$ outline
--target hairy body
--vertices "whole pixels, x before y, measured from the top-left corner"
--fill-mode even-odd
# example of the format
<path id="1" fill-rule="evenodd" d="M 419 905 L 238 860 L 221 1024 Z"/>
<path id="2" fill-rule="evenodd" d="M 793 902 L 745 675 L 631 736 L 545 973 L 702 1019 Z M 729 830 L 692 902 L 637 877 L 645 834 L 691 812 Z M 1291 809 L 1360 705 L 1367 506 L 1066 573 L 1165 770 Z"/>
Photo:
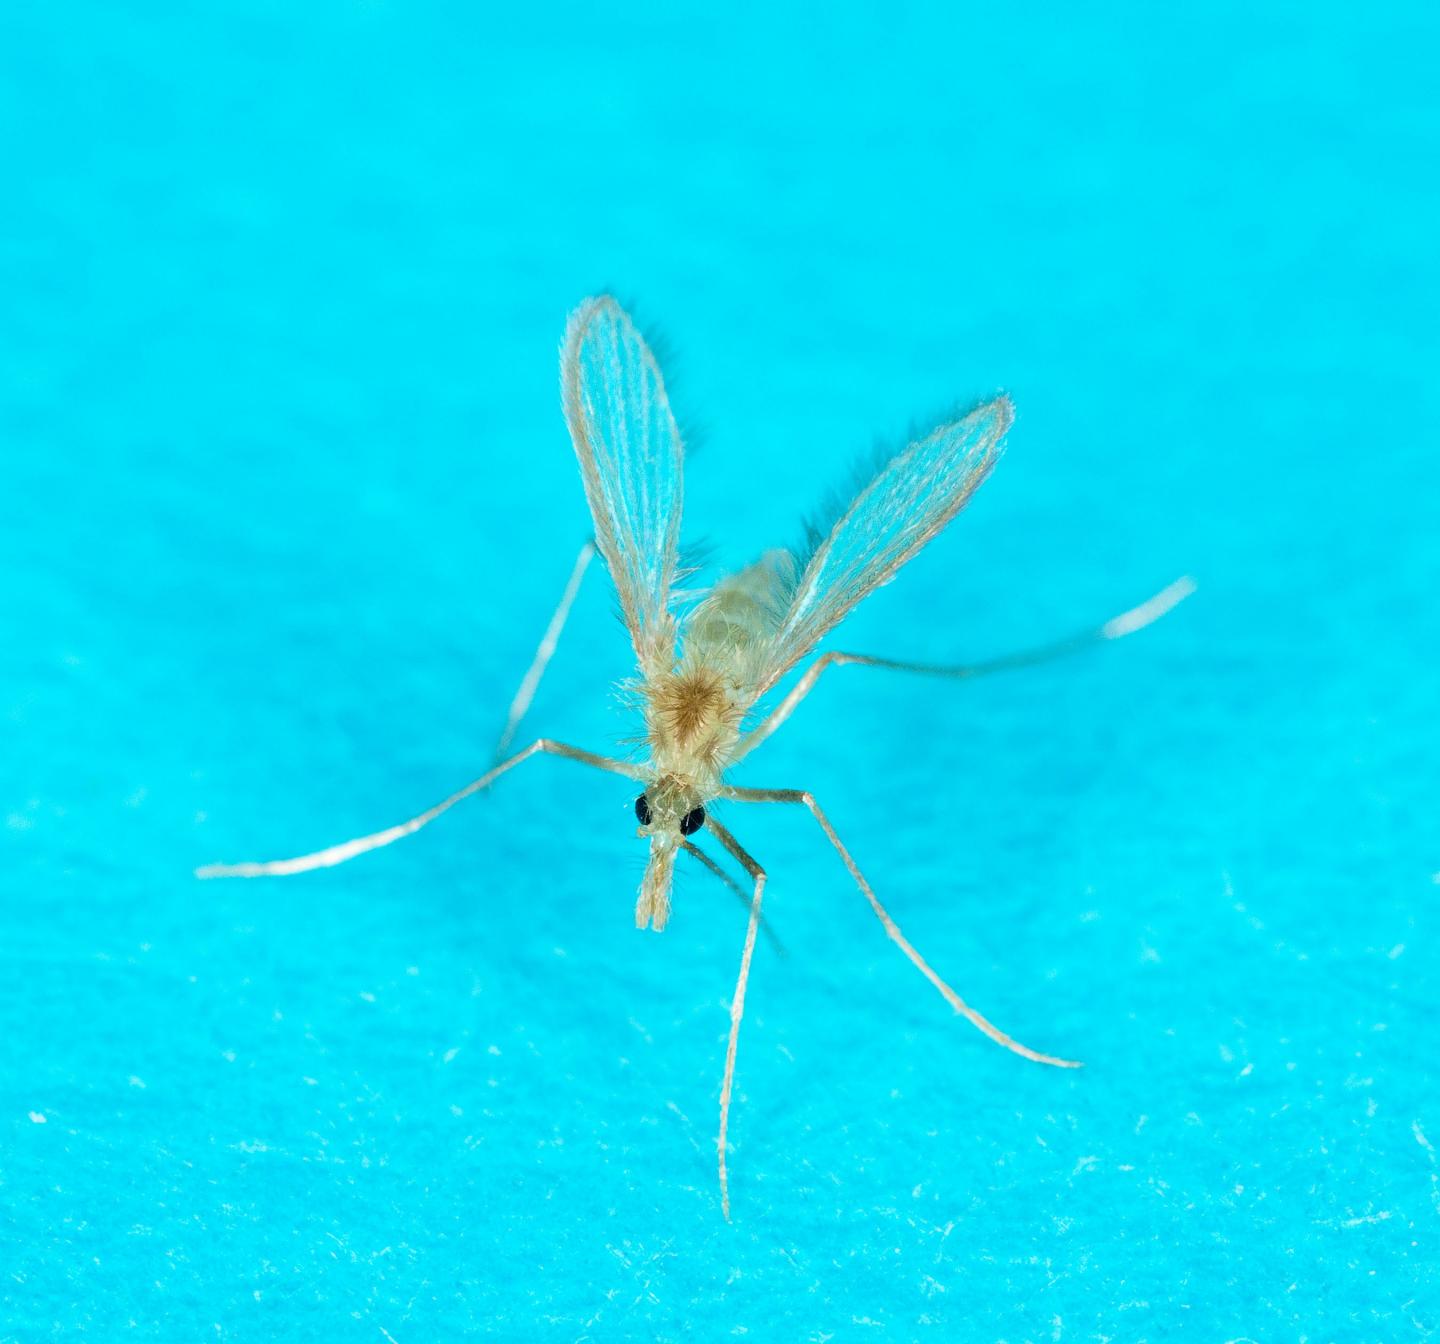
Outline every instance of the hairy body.
<path id="1" fill-rule="evenodd" d="M 832 650 L 815 659 L 776 705 L 757 715 L 761 700 L 872 590 L 887 581 L 958 514 L 994 466 L 1013 413 L 1002 395 L 942 425 L 882 463 L 851 501 L 813 531 L 804 555 L 778 550 L 719 583 L 683 614 L 677 613 L 678 538 L 682 504 L 683 448 L 654 355 L 613 298 L 588 300 L 571 318 L 562 353 L 562 400 L 594 526 L 510 711 L 491 770 L 406 822 L 296 858 L 203 867 L 198 877 L 284 876 L 333 866 L 412 834 L 529 759 L 553 755 L 640 783 L 635 815 L 650 851 L 635 910 L 636 925 L 662 931 L 669 919 L 675 859 L 683 851 L 738 890 L 742 889 L 690 838 L 705 827 L 752 881 L 749 916 L 734 995 L 720 1100 L 718 1167 L 722 1210 L 730 1216 L 726 1160 L 729 1108 L 740 1026 L 767 876 L 765 870 L 705 808 L 714 800 L 799 806 L 810 813 L 890 938 L 954 1009 L 995 1042 L 1026 1059 L 1068 1069 L 1077 1062 L 1033 1050 L 1005 1034 L 969 1005 L 932 969 L 891 918 L 813 795 L 806 790 L 745 788 L 728 783 L 725 773 L 787 720 L 828 666 L 861 665 L 956 680 L 1031 665 L 1142 629 L 1187 596 L 1195 585 L 1185 578 L 1100 626 L 1039 648 L 973 665 L 929 666 Z M 645 763 L 620 760 L 541 737 L 514 754 L 505 755 L 538 685 L 591 559 L 598 551 L 611 574 L 640 674 L 631 686 L 644 721 Z"/>
<path id="2" fill-rule="evenodd" d="M 645 796 L 649 820 L 641 823 L 641 834 L 651 839 L 651 863 L 636 902 L 636 927 L 664 930 L 670 911 L 670 881 L 678 838 L 686 834 L 681 824 L 711 803 L 722 789 L 725 770 L 737 759 L 742 727 L 757 698 L 759 658 L 775 631 L 775 596 L 788 555 L 778 552 L 716 585 L 679 626 L 677 653 L 670 667 L 656 672 L 639 685 L 650 757 Z"/>

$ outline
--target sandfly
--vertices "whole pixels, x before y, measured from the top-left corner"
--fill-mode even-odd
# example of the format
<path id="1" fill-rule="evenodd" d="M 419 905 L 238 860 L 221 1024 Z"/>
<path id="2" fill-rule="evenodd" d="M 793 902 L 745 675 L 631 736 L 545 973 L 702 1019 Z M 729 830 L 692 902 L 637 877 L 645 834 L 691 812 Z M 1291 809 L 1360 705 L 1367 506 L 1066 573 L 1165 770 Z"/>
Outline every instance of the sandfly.
<path id="1" fill-rule="evenodd" d="M 787 803 L 809 811 L 889 936 L 955 1010 L 998 1044 L 1030 1060 L 1069 1069 L 1078 1063 L 1034 1050 L 1009 1037 L 961 999 L 904 937 L 811 792 L 803 789 L 745 787 L 728 781 L 729 772 L 788 719 L 828 667 L 853 664 L 957 680 L 1028 665 L 1132 633 L 1156 620 L 1194 590 L 1186 577 L 1098 627 L 1034 649 L 970 665 L 936 666 L 838 651 L 820 653 L 781 698 L 769 694 L 863 598 L 888 580 L 959 513 L 996 464 L 1013 415 L 1010 400 L 1002 394 L 937 427 L 888 459 L 847 505 L 810 530 L 810 542 L 797 550 L 778 549 L 698 594 L 679 591 L 684 446 L 656 359 L 633 322 L 612 297 L 586 300 L 569 320 L 561 357 L 562 401 L 594 527 L 514 701 L 491 770 L 406 822 L 298 858 L 207 866 L 196 874 L 207 878 L 291 875 L 338 864 L 413 833 L 526 760 L 546 753 L 629 778 L 641 786 L 633 806 L 649 855 L 635 910 L 636 926 L 663 930 L 670 916 L 673 867 L 683 851 L 723 878 L 723 870 L 693 839 L 706 829 L 750 878 L 749 916 L 734 993 L 720 1098 L 717 1166 L 722 1208 L 728 1219 L 727 1130 L 738 1039 L 767 873 L 711 811 L 714 803 Z M 597 549 L 609 570 L 637 659 L 639 676 L 630 687 L 643 718 L 648 760 L 642 763 L 601 755 L 543 737 L 506 755 L 553 652 L 590 560 Z"/>

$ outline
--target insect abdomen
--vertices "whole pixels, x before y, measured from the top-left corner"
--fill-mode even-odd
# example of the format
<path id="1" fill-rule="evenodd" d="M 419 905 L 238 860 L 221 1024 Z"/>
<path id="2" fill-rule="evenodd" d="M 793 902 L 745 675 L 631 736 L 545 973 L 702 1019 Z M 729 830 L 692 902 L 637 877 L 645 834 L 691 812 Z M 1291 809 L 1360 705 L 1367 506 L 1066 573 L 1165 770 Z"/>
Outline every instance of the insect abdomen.
<path id="1" fill-rule="evenodd" d="M 793 557 L 784 550 L 770 552 L 758 562 L 719 583 L 691 614 L 685 625 L 685 649 L 714 668 L 724 668 L 739 687 L 748 688 L 753 682 L 753 664 L 773 640 L 793 566 Z"/>

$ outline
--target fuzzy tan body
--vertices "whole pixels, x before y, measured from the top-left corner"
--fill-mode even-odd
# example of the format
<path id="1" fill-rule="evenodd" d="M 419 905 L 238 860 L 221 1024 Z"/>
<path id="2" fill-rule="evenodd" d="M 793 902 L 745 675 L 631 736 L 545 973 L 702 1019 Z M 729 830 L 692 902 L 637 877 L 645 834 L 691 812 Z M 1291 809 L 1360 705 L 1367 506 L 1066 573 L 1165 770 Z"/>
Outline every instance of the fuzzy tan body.
<path id="1" fill-rule="evenodd" d="M 636 909 L 636 926 L 663 929 L 669 914 L 669 890 L 679 818 L 711 801 L 720 790 L 725 769 L 731 764 L 745 718 L 756 700 L 758 658 L 775 631 L 774 595 L 790 557 L 776 552 L 720 583 L 692 610 L 678 633 L 678 652 L 668 667 L 652 668 L 640 686 L 652 778 L 646 789 L 652 822 L 640 829 L 652 839 L 651 873 L 641 888 Z"/>

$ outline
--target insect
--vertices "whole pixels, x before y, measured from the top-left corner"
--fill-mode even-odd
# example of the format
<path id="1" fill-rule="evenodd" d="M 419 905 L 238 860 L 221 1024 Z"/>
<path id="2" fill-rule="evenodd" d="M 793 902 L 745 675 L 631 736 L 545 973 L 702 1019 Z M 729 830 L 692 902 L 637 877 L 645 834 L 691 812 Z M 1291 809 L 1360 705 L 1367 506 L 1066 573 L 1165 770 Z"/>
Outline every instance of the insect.
<path id="1" fill-rule="evenodd" d="M 778 549 L 698 595 L 679 593 L 684 448 L 657 362 L 634 323 L 612 297 L 588 299 L 570 318 L 561 357 L 562 399 L 594 528 L 512 705 L 492 769 L 409 821 L 293 859 L 209 866 L 196 871 L 203 878 L 291 875 L 338 864 L 412 834 L 529 759 L 549 754 L 627 778 L 640 786 L 633 807 L 649 855 L 634 911 L 637 928 L 665 929 L 677 856 L 688 853 L 721 877 L 724 870 L 695 842 L 701 831 L 713 837 L 750 878 L 748 922 L 733 999 L 719 1106 L 718 1175 L 723 1214 L 729 1218 L 728 1123 L 739 1033 L 768 874 L 713 812 L 713 804 L 783 804 L 808 810 L 891 939 L 956 1011 L 1005 1049 L 1040 1063 L 1069 1069 L 1078 1062 L 1038 1052 L 1009 1037 L 969 1005 L 939 976 L 900 931 L 813 795 L 805 789 L 748 787 L 730 782 L 730 772 L 789 718 L 830 666 L 857 665 L 958 680 L 1034 664 L 1137 631 L 1166 613 L 1195 588 L 1186 577 L 1098 627 L 1032 650 L 965 666 L 932 666 L 838 651 L 821 653 L 778 700 L 770 693 L 870 591 L 885 583 L 960 512 L 995 466 L 1013 416 L 1009 399 L 1001 395 L 938 427 L 891 457 L 800 553 Z M 597 551 L 611 575 L 639 668 L 633 689 L 643 720 L 648 760 L 636 763 L 540 737 L 519 751 L 508 751 L 558 640 L 588 564 Z"/>

